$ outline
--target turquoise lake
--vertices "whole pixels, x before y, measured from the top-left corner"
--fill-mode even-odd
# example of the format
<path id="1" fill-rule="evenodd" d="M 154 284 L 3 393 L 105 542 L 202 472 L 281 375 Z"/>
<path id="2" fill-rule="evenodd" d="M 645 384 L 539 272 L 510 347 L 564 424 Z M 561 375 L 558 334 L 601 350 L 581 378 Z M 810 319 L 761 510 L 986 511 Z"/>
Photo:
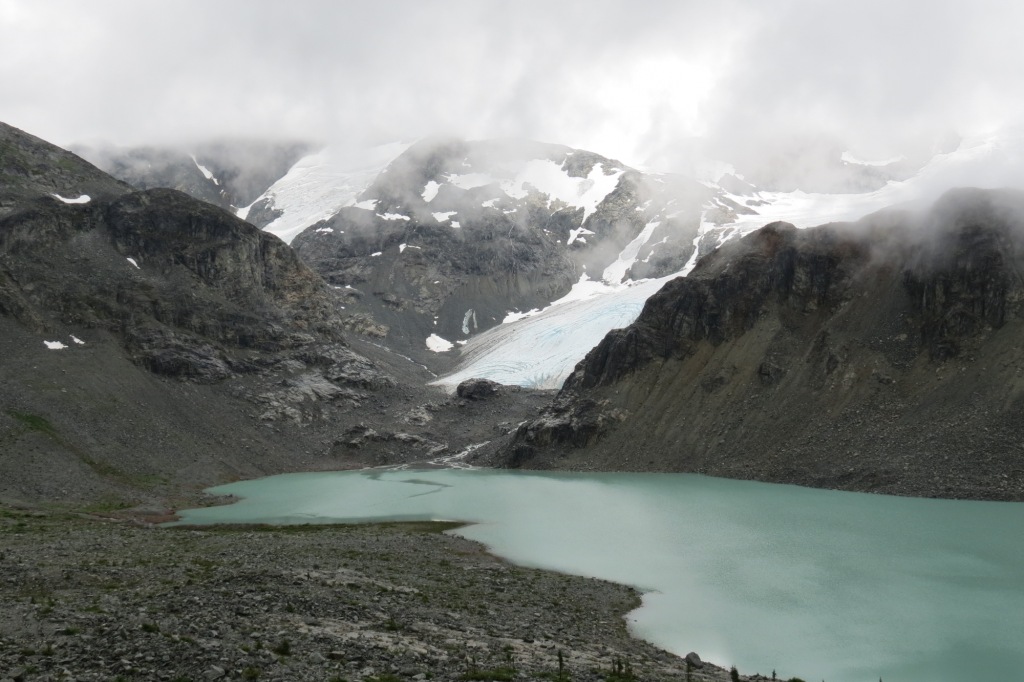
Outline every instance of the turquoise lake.
<path id="1" fill-rule="evenodd" d="M 528 473 L 486 470 L 381 470 L 292 474 L 220 486 L 210 492 L 243 498 L 231 505 L 180 512 L 184 524 L 251 523 L 285 524 L 437 519 L 473 522 L 456 532 L 517 563 L 630 584 L 644 591 L 643 606 L 627 616 L 633 633 L 681 656 L 692 650 L 722 666 L 736 665 L 741 672 L 840 682 L 964 682 L 1024 679 L 1024 504 L 918 499 L 829 491 L 681 474 Z"/>

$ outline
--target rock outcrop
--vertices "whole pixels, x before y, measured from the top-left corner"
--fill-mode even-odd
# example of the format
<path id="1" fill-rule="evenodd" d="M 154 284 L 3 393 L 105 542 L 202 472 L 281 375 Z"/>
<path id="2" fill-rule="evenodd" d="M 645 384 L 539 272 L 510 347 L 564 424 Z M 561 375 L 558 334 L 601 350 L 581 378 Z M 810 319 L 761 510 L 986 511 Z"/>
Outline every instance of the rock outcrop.
<path id="1" fill-rule="evenodd" d="M 1024 357 L 1017 342 L 1024 329 L 1024 198 L 1019 193 L 959 190 L 949 193 L 926 214 L 881 213 L 854 224 L 837 224 L 802 231 L 785 224 L 773 224 L 703 259 L 690 277 L 671 281 L 649 301 L 633 326 L 612 332 L 580 363 L 546 413 L 521 427 L 503 456 L 518 466 L 685 471 L 847 489 L 952 497 L 1024 499 L 1024 456 L 1016 434 L 1024 397 Z"/>
<path id="2" fill-rule="evenodd" d="M 73 206 L 50 197 L 41 197 L 0 220 L 0 268 L 5 276 L 0 288 L 0 310 L 39 331 L 61 324 L 109 330 L 122 338 L 127 349 L 142 364 L 160 373 L 223 378 L 229 365 L 244 372 L 251 352 L 292 350 L 316 343 L 339 343 L 342 338 L 336 299 L 318 276 L 302 264 L 288 246 L 222 210 L 170 189 L 128 193 L 108 201 L 99 199 Z"/>

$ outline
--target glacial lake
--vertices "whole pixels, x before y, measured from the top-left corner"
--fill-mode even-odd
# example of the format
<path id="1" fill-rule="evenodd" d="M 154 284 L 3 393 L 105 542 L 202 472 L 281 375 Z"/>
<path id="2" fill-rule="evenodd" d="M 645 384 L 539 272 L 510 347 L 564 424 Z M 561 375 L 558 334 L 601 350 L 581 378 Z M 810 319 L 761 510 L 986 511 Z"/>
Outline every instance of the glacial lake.
<path id="1" fill-rule="evenodd" d="M 820 490 L 681 474 L 530 473 L 486 470 L 380 470 L 292 474 L 219 486 L 210 492 L 243 498 L 235 504 L 181 512 L 182 524 L 251 523 L 288 524 L 406 520 L 460 520 L 474 523 L 456 531 L 518 564 L 595 577 L 635 586 L 645 592 L 642 607 L 627 616 L 633 633 L 681 656 L 692 650 L 722 666 L 736 665 L 742 673 L 801 677 L 811 682 L 953 682 L 1024 679 L 1024 504 L 917 499 Z"/>

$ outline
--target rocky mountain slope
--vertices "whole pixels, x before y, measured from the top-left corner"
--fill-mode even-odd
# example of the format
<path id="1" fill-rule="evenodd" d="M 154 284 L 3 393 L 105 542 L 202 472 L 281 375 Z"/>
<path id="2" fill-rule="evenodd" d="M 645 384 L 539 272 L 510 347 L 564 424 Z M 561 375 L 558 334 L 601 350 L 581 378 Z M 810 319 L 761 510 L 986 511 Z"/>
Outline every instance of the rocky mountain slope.
<path id="1" fill-rule="evenodd" d="M 339 298 L 286 244 L 223 210 L 176 191 L 160 189 L 135 192 L 75 156 L 10 127 L 0 125 L 5 213 L 0 216 L 0 397 L 0 498 L 94 500 L 108 497 L 113 505 L 160 499 L 215 482 L 287 470 L 340 467 L 448 455 L 485 438 L 494 423 L 481 419 L 484 430 L 438 428 L 475 409 L 460 399 L 423 385 L 432 377 L 425 369 L 394 353 L 343 337 L 346 320 Z M 507 392 L 489 404 L 499 405 L 516 399 Z"/>
<path id="2" fill-rule="evenodd" d="M 69 201 L 80 200 L 84 196 L 103 198 L 116 197 L 130 191 L 130 187 L 102 172 L 77 156 L 5 124 L 0 124 L 0 217 L 10 213 L 23 202 L 40 197 L 58 195 Z"/>
<path id="3" fill-rule="evenodd" d="M 291 242 L 301 257 L 350 299 L 346 307 L 364 313 L 378 325 L 375 331 L 404 352 L 424 349 L 426 339 L 434 336 L 433 349 L 445 349 L 501 322 L 508 313 L 542 307 L 566 294 L 582 276 L 617 282 L 679 270 L 694 252 L 702 202 L 713 193 L 698 183 L 677 178 L 650 177 L 597 154 L 560 146 L 512 140 L 467 142 L 461 140 L 431 139 L 414 144 L 386 167 L 365 190 L 331 217 L 307 228 Z"/>
<path id="4" fill-rule="evenodd" d="M 703 259 L 689 277 L 673 280 L 649 300 L 634 325 L 612 332 L 586 356 L 542 416 L 521 426 L 499 459 L 511 466 L 683 471 L 845 489 L 959 498 L 1024 499 L 1024 451 L 1019 436 L 1019 416 L 1024 405 L 1024 361 L 1019 342 L 1024 326 L 1024 194 L 1009 191 L 958 190 L 949 193 L 924 215 L 885 211 L 853 224 L 833 224 L 801 232 L 786 224 L 773 224 Z"/>
<path id="5" fill-rule="evenodd" d="M 187 146 L 147 146 L 141 147 L 85 146 L 73 147 L 73 151 L 105 172 L 138 190 L 158 188 L 176 189 L 194 197 L 232 211 L 251 205 L 300 158 L 312 148 L 311 144 L 298 141 L 277 142 L 235 139 L 209 142 Z"/>

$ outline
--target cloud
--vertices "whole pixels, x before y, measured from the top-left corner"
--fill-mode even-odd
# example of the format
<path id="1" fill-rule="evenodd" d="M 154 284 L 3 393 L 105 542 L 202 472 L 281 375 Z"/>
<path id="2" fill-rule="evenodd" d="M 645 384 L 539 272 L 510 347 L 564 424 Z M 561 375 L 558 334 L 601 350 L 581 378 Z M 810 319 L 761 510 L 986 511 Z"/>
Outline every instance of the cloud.
<path id="1" fill-rule="evenodd" d="M 841 140 L 867 157 L 944 132 L 989 124 L 1021 114 L 1022 63 L 1013 48 L 1024 11 L 1004 2 L 814 2 L 810 0 L 698 2 L 537 2 L 410 1 L 362 2 L 239 0 L 131 3 L 109 0 L 0 0 L 0 119 L 63 145 L 102 139 L 125 145 L 237 135 L 377 142 L 441 133 L 468 137 L 519 136 L 586 147 L 629 163 L 684 167 L 697 152 L 738 157 L 806 136 Z"/>

